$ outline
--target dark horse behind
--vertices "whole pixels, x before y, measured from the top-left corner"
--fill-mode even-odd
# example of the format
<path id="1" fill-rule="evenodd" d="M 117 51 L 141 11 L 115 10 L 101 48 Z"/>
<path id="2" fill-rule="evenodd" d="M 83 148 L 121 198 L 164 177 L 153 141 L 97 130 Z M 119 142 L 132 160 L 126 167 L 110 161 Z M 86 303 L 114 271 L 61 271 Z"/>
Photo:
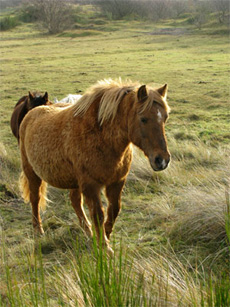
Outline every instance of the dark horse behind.
<path id="1" fill-rule="evenodd" d="M 53 104 L 49 101 L 47 92 L 46 91 L 43 97 L 40 93 L 34 92 L 33 93 L 29 92 L 29 95 L 21 97 L 16 104 L 13 111 L 10 124 L 11 124 L 11 129 L 15 137 L 16 137 L 19 143 L 19 128 L 22 121 L 25 116 L 28 112 L 30 110 L 38 106 L 45 105 L 49 105 Z"/>

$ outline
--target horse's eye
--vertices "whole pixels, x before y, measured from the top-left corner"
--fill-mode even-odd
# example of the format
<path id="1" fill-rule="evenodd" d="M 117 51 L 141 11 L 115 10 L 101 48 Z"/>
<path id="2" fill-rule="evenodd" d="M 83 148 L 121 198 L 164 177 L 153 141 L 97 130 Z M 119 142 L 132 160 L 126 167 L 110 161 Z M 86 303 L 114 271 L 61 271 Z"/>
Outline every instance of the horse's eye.
<path id="1" fill-rule="evenodd" d="M 145 124 L 147 123 L 148 119 L 144 117 L 142 119 L 141 117 L 141 122 Z"/>

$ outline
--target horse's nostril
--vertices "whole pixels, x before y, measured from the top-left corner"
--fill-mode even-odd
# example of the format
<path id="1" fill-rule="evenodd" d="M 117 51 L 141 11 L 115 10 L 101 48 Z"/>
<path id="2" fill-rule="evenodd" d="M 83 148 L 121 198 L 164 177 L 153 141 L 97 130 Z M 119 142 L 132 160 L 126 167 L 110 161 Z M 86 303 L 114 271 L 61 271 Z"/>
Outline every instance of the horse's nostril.
<path id="1" fill-rule="evenodd" d="M 157 167 L 161 167 L 163 160 L 161 156 L 157 156 L 155 159 L 155 163 Z"/>

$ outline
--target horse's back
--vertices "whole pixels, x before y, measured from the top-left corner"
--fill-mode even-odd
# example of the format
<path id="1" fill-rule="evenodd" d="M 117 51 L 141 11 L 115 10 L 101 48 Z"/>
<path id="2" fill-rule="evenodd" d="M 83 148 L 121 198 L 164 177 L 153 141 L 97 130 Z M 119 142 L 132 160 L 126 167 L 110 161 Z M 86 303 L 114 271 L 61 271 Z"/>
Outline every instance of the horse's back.
<path id="1" fill-rule="evenodd" d="M 48 142 L 52 139 L 53 135 L 57 133 L 61 125 L 61 120 L 57 120 L 57 114 L 63 110 L 63 108 L 61 108 L 50 106 L 39 106 L 29 111 L 26 115 L 20 127 L 20 139 L 25 145 L 28 139 L 33 139 L 38 141 L 40 143 L 48 141 Z M 56 135 L 54 137 L 58 138 Z"/>
<path id="2" fill-rule="evenodd" d="M 37 106 L 33 108 L 26 114 L 25 119 L 23 122 L 23 128 L 19 129 L 22 130 L 22 131 L 26 129 L 28 125 L 31 125 L 30 129 L 31 128 L 42 123 L 43 123 L 44 126 L 48 121 L 52 126 L 52 122 L 49 122 L 51 118 L 68 107 L 69 105 L 63 104 L 57 105 L 57 106 L 54 104 L 50 105 L 43 105 Z"/>

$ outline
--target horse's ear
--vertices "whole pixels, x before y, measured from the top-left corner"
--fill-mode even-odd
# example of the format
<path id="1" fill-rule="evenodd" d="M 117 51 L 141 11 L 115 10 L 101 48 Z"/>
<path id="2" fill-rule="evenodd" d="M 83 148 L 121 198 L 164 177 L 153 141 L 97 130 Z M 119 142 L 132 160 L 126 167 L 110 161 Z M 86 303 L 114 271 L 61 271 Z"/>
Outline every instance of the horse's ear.
<path id="1" fill-rule="evenodd" d="M 168 86 L 166 83 L 163 87 L 157 89 L 158 93 L 165 98 L 166 98 L 167 94 Z"/>
<path id="2" fill-rule="evenodd" d="M 44 96 L 43 97 L 44 100 L 47 101 L 48 101 L 48 92 L 45 92 Z"/>
<path id="3" fill-rule="evenodd" d="M 137 94 L 138 100 L 139 101 L 145 101 L 143 100 L 147 99 L 148 96 L 146 88 L 146 85 L 142 85 L 138 90 Z"/>
<path id="4" fill-rule="evenodd" d="M 34 99 L 34 98 L 33 94 L 29 91 L 29 98 L 30 100 Z"/>

